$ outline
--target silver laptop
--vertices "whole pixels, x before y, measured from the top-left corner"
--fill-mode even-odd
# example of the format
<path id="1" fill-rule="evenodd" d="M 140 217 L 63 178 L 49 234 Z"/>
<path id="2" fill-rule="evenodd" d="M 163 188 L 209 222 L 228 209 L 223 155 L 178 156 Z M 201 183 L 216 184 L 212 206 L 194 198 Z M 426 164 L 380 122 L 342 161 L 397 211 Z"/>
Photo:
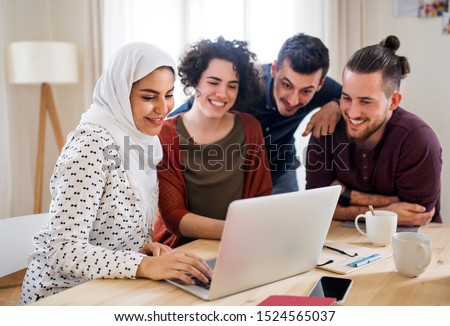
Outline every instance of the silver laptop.
<path id="1" fill-rule="evenodd" d="M 220 244 L 217 257 L 207 261 L 213 270 L 213 277 L 207 289 L 204 285 L 190 285 L 176 279 L 168 279 L 167 281 L 205 300 L 213 300 L 249 289 L 312 270 L 316 265 L 327 235 L 340 192 L 341 186 L 331 186 L 322 188 L 233 201 L 228 208 L 225 225 Z"/>

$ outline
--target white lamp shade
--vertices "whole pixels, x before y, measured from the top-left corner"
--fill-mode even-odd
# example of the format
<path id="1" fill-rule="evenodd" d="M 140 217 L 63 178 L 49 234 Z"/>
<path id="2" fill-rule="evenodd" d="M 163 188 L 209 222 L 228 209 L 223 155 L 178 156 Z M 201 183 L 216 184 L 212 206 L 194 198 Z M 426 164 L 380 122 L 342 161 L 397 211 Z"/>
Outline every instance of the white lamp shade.
<path id="1" fill-rule="evenodd" d="M 78 81 L 78 69 L 76 47 L 74 44 L 63 42 L 48 42 L 40 41 L 38 42 L 14 42 L 9 45 L 7 56 L 8 58 L 9 82 L 13 84 L 33 84 L 50 83 L 54 84 L 75 83 Z"/>

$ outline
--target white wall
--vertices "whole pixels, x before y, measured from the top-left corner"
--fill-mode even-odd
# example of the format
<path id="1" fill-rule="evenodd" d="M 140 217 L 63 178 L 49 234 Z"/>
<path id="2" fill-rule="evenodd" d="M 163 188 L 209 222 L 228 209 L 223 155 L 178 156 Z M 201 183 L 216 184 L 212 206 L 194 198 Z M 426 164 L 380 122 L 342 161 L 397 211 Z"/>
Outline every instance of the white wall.
<path id="1" fill-rule="evenodd" d="M 365 0 L 363 41 L 364 45 L 377 43 L 387 36 L 393 34 L 400 38 L 401 45 L 397 53 L 407 56 L 411 66 L 411 72 L 402 83 L 401 90 L 404 96 L 402 106 L 406 109 L 416 114 L 426 121 L 435 131 L 441 143 L 443 150 L 443 164 L 441 202 L 441 214 L 445 223 L 450 223 L 450 204 L 448 200 L 450 193 L 450 170 L 447 164 L 450 160 L 450 112 L 449 108 L 450 102 L 450 35 L 445 35 L 441 32 L 442 28 L 442 18 L 393 17 L 394 0 Z"/>

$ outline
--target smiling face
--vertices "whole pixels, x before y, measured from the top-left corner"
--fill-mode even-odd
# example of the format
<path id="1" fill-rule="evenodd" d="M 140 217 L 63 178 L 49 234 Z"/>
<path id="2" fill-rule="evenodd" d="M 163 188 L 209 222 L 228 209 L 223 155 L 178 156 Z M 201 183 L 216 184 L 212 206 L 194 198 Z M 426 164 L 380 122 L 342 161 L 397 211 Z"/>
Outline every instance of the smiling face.
<path id="1" fill-rule="evenodd" d="M 232 62 L 221 59 L 211 59 L 207 68 L 202 74 L 196 89 L 196 97 L 193 106 L 193 110 L 198 110 L 207 117 L 212 118 L 221 118 L 234 104 L 237 98 L 239 90 L 239 79 L 235 70 Z"/>
<path id="2" fill-rule="evenodd" d="M 138 130 L 145 134 L 153 136 L 157 135 L 160 131 L 164 120 L 167 115 L 174 107 L 174 101 L 173 94 L 175 77 L 172 69 L 165 67 L 161 67 L 134 83 L 131 90 L 130 97 L 130 101 L 134 122 Z"/>
<path id="3" fill-rule="evenodd" d="M 380 141 L 385 129 L 385 127 L 393 112 L 398 106 L 401 100 L 401 95 L 397 90 L 388 99 L 383 89 L 383 81 L 381 72 L 366 74 L 353 72 L 349 69 L 345 69 L 343 75 L 343 88 L 340 105 L 342 115 L 346 123 L 346 132 L 349 139 L 357 144 L 372 148 Z"/>
<path id="4" fill-rule="evenodd" d="M 287 59 L 282 62 L 280 67 L 276 67 L 276 63 L 272 65 L 272 75 L 274 79 L 273 94 L 274 99 L 279 112 L 283 116 L 288 117 L 293 115 L 300 109 L 309 103 L 317 91 L 319 91 L 323 84 L 322 69 L 310 74 L 304 74 L 294 71 L 291 67 L 290 61 Z"/>

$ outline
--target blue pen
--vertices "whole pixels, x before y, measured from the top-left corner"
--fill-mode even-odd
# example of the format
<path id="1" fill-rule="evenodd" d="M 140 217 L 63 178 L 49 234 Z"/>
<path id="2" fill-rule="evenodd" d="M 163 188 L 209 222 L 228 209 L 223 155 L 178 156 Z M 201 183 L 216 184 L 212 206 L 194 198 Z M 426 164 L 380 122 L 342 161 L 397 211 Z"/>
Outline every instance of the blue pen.
<path id="1" fill-rule="evenodd" d="M 382 257 L 378 254 L 374 254 L 367 257 L 362 258 L 355 261 L 347 264 L 347 266 L 352 267 L 359 267 L 368 264 L 377 260 L 381 258 Z"/>

